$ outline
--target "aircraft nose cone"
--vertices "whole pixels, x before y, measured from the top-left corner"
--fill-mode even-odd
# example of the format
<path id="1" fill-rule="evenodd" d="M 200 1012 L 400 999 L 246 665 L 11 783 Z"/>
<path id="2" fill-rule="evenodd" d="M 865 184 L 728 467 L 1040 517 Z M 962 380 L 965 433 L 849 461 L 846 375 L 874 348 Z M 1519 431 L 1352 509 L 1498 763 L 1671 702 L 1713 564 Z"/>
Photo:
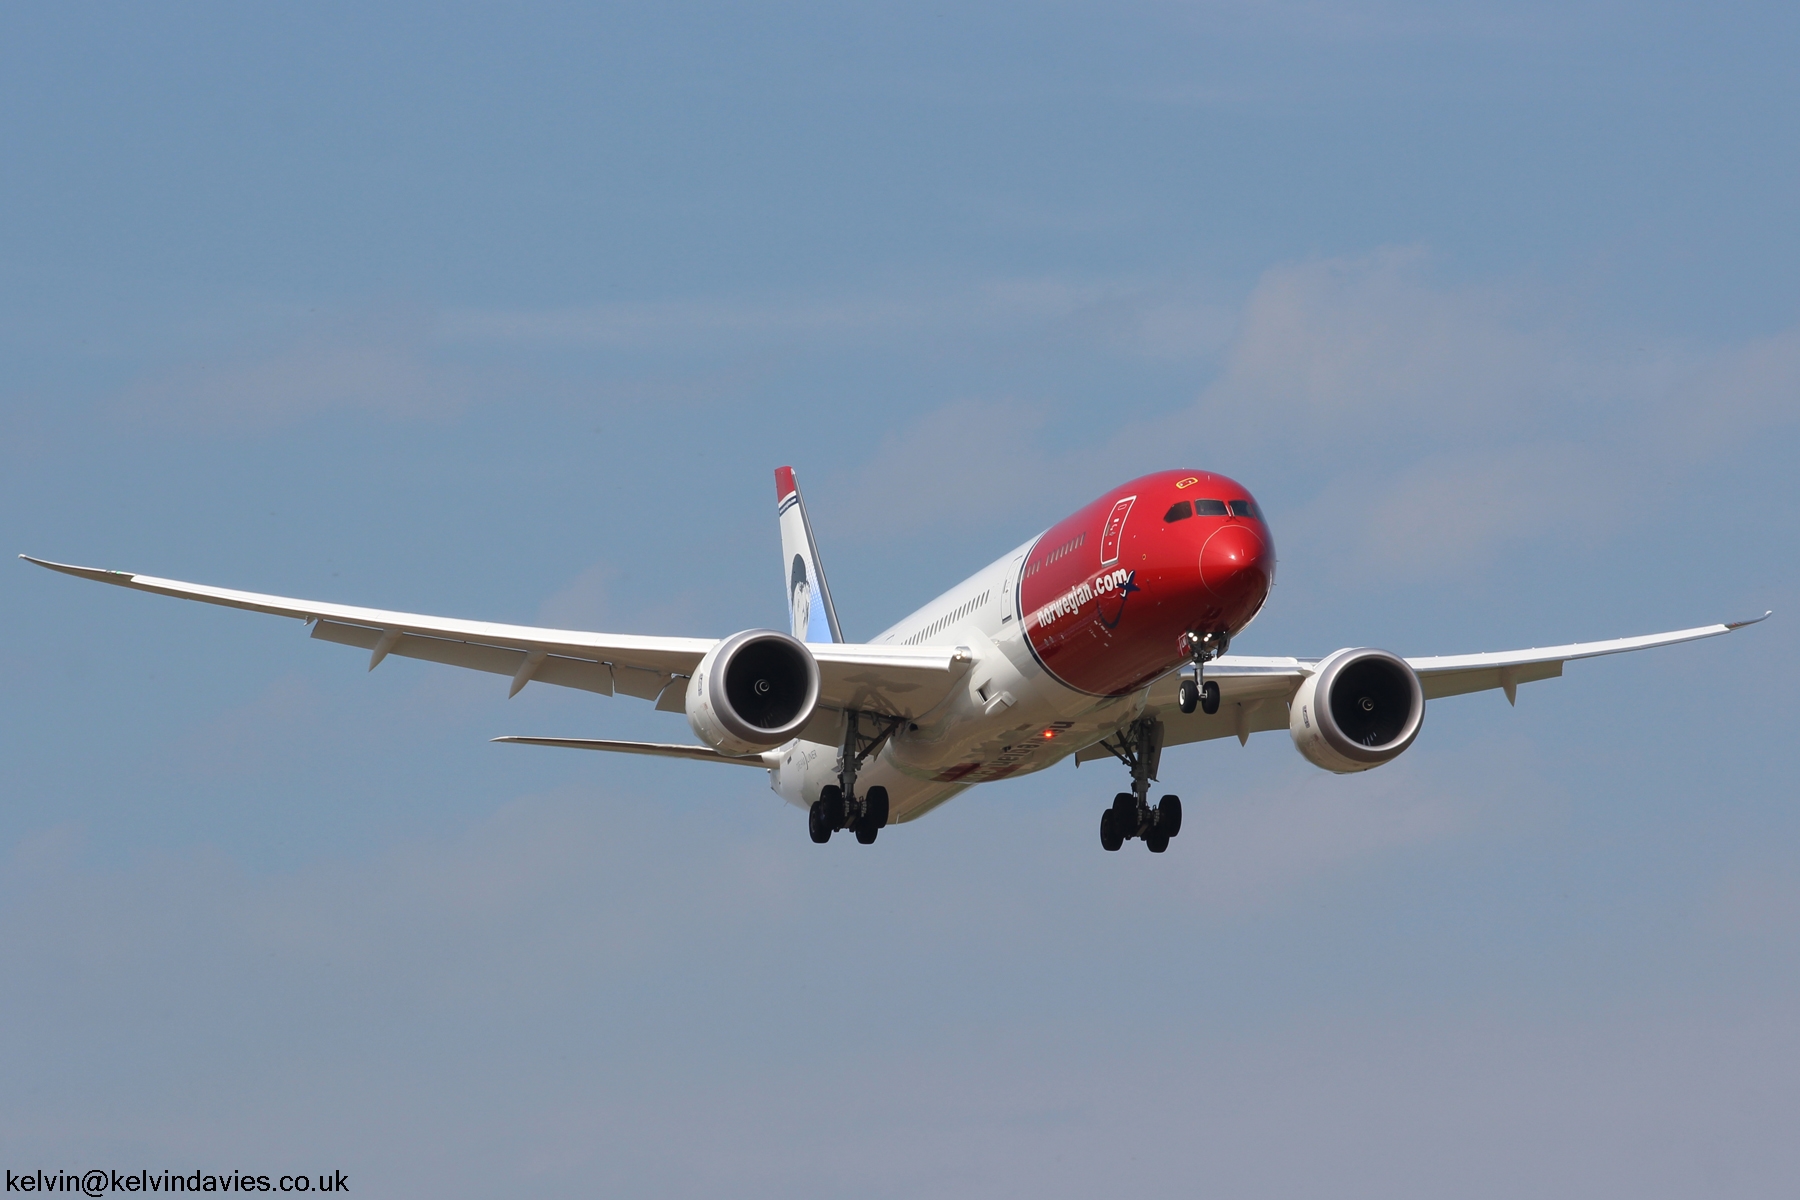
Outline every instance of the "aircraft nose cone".
<path id="1" fill-rule="evenodd" d="M 1265 539 L 1255 527 L 1247 524 L 1229 524 L 1215 531 L 1204 544 L 1200 556 L 1200 571 L 1203 584 L 1237 620 L 1246 620 L 1261 605 L 1271 584 L 1272 570 L 1272 555 Z"/>

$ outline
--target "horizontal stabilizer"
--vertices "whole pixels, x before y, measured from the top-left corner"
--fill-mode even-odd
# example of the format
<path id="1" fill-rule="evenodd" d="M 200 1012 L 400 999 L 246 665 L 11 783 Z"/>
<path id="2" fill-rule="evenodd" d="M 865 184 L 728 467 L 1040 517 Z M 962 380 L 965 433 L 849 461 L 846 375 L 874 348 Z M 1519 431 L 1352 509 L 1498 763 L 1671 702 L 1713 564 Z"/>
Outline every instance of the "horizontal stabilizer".
<path id="1" fill-rule="evenodd" d="M 562 747 L 690 759 L 735 764 L 767 769 L 773 765 L 761 755 L 730 756 L 706 746 L 594 739 L 514 736 L 504 736 L 490 739 L 494 742 Z"/>

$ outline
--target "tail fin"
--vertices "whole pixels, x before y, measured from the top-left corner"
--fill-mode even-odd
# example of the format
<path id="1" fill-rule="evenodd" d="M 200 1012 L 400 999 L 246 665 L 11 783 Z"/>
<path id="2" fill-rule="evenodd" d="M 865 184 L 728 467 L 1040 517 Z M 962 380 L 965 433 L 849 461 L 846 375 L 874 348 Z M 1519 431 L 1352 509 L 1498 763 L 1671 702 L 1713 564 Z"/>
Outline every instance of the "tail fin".
<path id="1" fill-rule="evenodd" d="M 776 469 L 779 519 L 785 578 L 792 634 L 803 642 L 844 642 L 810 525 L 792 468 L 785 466 Z"/>

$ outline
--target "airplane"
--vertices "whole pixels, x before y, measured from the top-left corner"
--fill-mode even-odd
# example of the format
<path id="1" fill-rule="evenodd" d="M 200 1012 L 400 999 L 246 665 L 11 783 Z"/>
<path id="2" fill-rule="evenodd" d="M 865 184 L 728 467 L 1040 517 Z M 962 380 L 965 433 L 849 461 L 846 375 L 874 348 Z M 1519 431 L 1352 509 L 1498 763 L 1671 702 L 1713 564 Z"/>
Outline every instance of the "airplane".
<path id="1" fill-rule="evenodd" d="M 1419 737 L 1428 700 L 1499 688 L 1512 704 L 1522 683 L 1558 677 L 1570 661 L 1720 636 L 1770 616 L 1649 635 L 1506 652 L 1407 658 L 1373 647 L 1347 647 L 1319 658 L 1235 656 L 1229 645 L 1263 608 L 1275 578 L 1276 553 L 1269 525 L 1250 491 L 1222 474 L 1166 469 L 1115 487 L 862 644 L 845 640 L 794 471 L 785 465 L 774 472 L 790 630 L 748 629 L 721 639 L 638 636 L 496 624 L 277 597 L 19 556 L 51 570 L 147 592 L 301 619 L 316 639 L 370 650 L 370 671 L 392 654 L 511 676 L 509 698 L 533 681 L 651 701 L 659 711 L 685 713 L 696 744 L 507 735 L 493 741 L 690 759 L 764 769 L 776 794 L 806 812 L 810 838 L 818 844 L 845 830 L 870 845 L 884 826 L 916 820 L 973 785 L 1036 772 L 1062 761 L 1118 760 L 1131 780 L 1100 813 L 1100 844 L 1112 852 L 1134 837 L 1161 854 L 1182 829 L 1182 801 L 1172 793 L 1150 800 L 1165 748 L 1176 745 L 1284 729 L 1309 763 L 1342 775 L 1392 762 Z"/>

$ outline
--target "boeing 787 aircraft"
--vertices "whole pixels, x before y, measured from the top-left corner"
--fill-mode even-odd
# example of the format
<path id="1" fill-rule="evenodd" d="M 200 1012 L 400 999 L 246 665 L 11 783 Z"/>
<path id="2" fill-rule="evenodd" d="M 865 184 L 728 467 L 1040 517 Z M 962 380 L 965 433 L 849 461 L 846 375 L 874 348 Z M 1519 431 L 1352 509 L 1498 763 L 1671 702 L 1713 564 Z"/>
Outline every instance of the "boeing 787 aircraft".
<path id="1" fill-rule="evenodd" d="M 55 571 L 150 592 L 304 620 L 315 638 L 369 650 L 371 670 L 391 653 L 510 676 L 513 696 L 533 681 L 652 701 L 659 711 L 684 712 L 699 744 L 507 736 L 498 741 L 684 758 L 765 769 L 776 793 L 807 812 L 810 836 L 821 844 L 843 829 L 868 845 L 888 823 L 914 820 L 972 785 L 1043 769 L 1061 760 L 1118 760 L 1131 781 L 1100 814 L 1100 844 L 1112 852 L 1132 837 L 1161 854 L 1181 829 L 1182 805 L 1176 795 L 1149 796 L 1167 746 L 1286 728 L 1300 754 L 1328 772 L 1360 772 L 1393 760 L 1419 736 L 1427 701 L 1499 687 L 1511 702 L 1520 683 L 1558 677 L 1567 661 L 1717 636 L 1766 618 L 1544 649 L 1408 659 L 1373 647 L 1345 648 L 1318 659 L 1231 656 L 1230 642 L 1261 610 L 1274 579 L 1276 556 L 1271 531 L 1250 492 L 1225 476 L 1183 469 L 1149 474 L 1113 489 L 931 601 L 867 643 L 845 642 L 793 470 L 775 471 L 789 632 L 753 628 L 722 639 L 635 636 L 495 624 L 292 599 L 24 558 Z"/>

